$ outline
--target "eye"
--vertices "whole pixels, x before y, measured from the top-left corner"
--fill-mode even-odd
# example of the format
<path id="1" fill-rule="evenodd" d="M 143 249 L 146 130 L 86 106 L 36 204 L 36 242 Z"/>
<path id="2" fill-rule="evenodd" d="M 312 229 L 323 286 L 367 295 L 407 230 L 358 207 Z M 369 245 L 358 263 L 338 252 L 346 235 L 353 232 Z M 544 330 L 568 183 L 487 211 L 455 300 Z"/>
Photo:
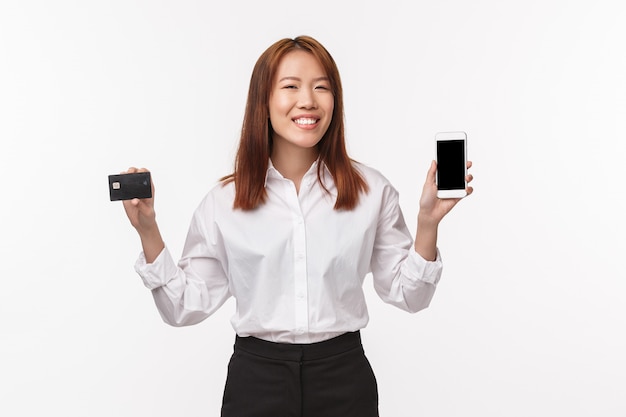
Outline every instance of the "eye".
<path id="1" fill-rule="evenodd" d="M 286 85 L 281 88 L 285 89 L 297 89 L 297 86 L 295 85 Z"/>
<path id="2" fill-rule="evenodd" d="M 328 86 L 324 85 L 319 85 L 315 87 L 315 89 L 320 90 L 324 90 L 328 91 L 331 89 Z"/>

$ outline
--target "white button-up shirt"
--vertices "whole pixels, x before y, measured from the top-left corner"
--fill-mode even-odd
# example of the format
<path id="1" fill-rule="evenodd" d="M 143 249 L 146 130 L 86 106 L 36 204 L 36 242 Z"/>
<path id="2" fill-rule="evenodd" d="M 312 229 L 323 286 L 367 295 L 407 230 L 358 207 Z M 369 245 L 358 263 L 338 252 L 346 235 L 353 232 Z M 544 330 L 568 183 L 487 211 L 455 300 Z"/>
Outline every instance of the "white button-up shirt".
<path id="1" fill-rule="evenodd" d="M 361 164 L 355 165 L 367 182 L 370 192 L 360 195 L 358 206 L 352 210 L 334 210 L 336 188 L 329 171 L 324 170 L 323 181 L 330 194 L 325 192 L 317 179 L 317 162 L 303 177 L 298 193 L 293 182 L 283 177 L 270 163 L 266 178 L 267 202 L 253 211 L 233 210 L 234 183 L 216 185 L 202 201 L 193 216 L 181 259 L 176 263 L 166 247 L 152 264 L 147 264 L 142 253 L 134 267 L 153 294 L 163 321 L 175 326 L 191 325 L 206 319 L 232 295 L 236 300 L 236 310 L 231 322 L 236 334 L 287 343 L 313 343 L 365 327 L 369 319 L 362 285 L 367 274 L 371 272 L 375 289 L 382 300 L 410 312 L 416 312 L 428 306 L 441 275 L 442 265 L 439 253 L 435 262 L 428 262 L 416 253 L 399 205 L 397 192 L 380 172 Z"/>

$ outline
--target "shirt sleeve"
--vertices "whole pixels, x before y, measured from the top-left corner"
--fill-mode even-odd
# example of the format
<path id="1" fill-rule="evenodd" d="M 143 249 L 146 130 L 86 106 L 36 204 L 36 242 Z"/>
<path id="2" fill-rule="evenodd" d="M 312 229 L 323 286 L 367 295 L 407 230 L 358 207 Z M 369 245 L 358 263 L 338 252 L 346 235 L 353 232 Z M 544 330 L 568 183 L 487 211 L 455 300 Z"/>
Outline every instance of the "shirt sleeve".
<path id="1" fill-rule="evenodd" d="M 206 198 L 193 215 L 181 258 L 176 264 L 167 246 L 152 263 L 148 265 L 142 252 L 135 264 L 135 269 L 143 281 L 144 285 L 151 290 L 158 310 L 163 320 L 173 326 L 183 326 L 196 324 L 213 314 L 230 296 L 228 279 L 224 267 L 224 250 L 223 245 L 212 220 L 212 206 Z"/>
<path id="2" fill-rule="evenodd" d="M 442 271 L 442 262 L 439 250 L 435 261 L 427 261 L 416 252 L 413 246 L 414 241 L 406 225 L 399 203 L 398 192 L 388 183 L 383 190 L 381 208 L 373 250 L 371 266 L 375 290 L 382 300 L 409 312 L 413 313 L 428 307 L 433 296 Z"/>

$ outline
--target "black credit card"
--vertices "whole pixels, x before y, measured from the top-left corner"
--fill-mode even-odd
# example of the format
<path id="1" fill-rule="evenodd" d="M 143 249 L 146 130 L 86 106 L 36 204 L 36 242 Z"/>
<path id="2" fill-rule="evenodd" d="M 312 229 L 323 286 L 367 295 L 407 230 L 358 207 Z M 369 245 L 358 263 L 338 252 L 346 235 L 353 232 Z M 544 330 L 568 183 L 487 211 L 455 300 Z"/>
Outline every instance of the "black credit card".
<path id="1" fill-rule="evenodd" d="M 126 174 L 108 175 L 110 199 L 111 201 L 126 200 L 136 198 L 143 199 L 152 197 L 152 189 L 150 172 L 140 172 L 136 173 Z"/>

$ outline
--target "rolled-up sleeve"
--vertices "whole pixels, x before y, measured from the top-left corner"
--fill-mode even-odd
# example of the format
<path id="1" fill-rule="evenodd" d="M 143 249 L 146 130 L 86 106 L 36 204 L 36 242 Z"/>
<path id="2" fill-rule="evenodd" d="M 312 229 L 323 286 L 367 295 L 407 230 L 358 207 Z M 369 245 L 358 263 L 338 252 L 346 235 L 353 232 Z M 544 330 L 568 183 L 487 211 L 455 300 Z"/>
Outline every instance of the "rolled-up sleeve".
<path id="1" fill-rule="evenodd" d="M 171 280 L 175 278 L 178 271 L 178 268 L 171 255 L 167 247 L 165 247 L 158 256 L 153 263 L 147 264 L 143 251 L 139 256 L 135 264 L 135 271 L 138 273 L 146 287 L 151 290 L 164 286 Z"/>
<path id="2" fill-rule="evenodd" d="M 439 250 L 437 248 L 437 255 L 435 261 L 427 261 L 413 249 L 408 251 L 410 252 L 405 264 L 404 272 L 408 279 L 415 282 L 419 281 L 435 285 L 437 285 L 441 277 L 443 264 Z"/>

